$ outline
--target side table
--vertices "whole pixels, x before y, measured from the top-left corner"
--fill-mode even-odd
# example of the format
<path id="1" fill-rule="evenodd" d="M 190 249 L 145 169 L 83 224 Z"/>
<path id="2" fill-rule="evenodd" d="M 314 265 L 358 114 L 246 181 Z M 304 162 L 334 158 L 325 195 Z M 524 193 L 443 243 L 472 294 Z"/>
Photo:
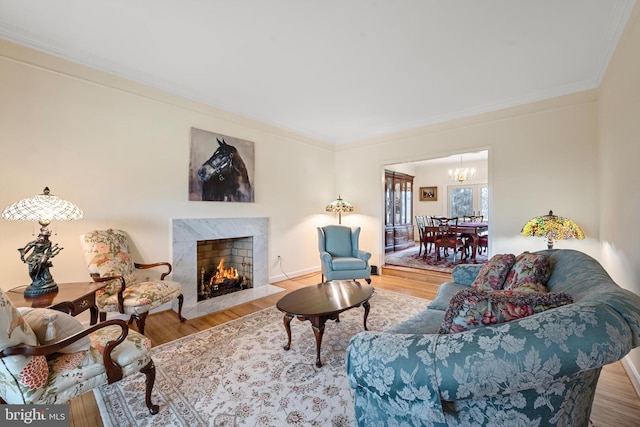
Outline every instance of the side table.
<path id="1" fill-rule="evenodd" d="M 58 283 L 58 291 L 47 294 L 30 297 L 25 297 L 23 293 L 24 289 L 20 288 L 10 290 L 5 293 L 16 307 L 49 308 L 64 312 L 72 316 L 76 316 L 89 308 L 91 317 L 91 325 L 97 323 L 98 317 L 98 310 L 95 304 L 95 292 L 107 286 L 106 282 L 101 283 L 93 282 L 76 282 L 74 283 Z"/>

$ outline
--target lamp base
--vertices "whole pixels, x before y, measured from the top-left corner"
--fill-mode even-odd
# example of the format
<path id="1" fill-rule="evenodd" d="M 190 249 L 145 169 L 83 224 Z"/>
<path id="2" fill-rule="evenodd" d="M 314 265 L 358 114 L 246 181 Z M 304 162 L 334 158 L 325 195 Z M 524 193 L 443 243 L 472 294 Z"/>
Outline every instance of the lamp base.
<path id="1" fill-rule="evenodd" d="M 40 284 L 34 285 L 33 283 L 26 288 L 24 292 L 24 297 L 30 297 L 42 295 L 50 293 L 57 292 L 58 288 L 57 284 L 53 281 L 49 283 L 45 284 Z"/>

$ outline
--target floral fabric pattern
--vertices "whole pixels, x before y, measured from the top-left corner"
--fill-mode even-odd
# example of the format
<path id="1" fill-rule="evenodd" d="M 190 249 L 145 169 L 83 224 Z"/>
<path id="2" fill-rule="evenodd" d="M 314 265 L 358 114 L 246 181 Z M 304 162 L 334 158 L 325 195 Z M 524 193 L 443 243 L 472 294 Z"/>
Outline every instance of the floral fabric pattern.
<path id="1" fill-rule="evenodd" d="M 480 271 L 472 284 L 473 287 L 481 289 L 492 290 L 497 290 L 502 289 L 506 278 L 508 274 L 515 262 L 515 255 L 511 254 L 496 254 L 487 263 L 483 265 Z"/>
<path id="2" fill-rule="evenodd" d="M 30 356 L 16 355 L 0 358 L 0 396 L 8 403 L 22 404 L 34 399 L 38 399 L 43 393 L 42 385 L 48 375 L 48 370 L 45 356 Z M 36 335 L 0 288 L 0 350 L 21 344 L 38 345 Z"/>
<path id="3" fill-rule="evenodd" d="M 551 293 L 568 293 L 575 302 L 529 316 L 520 317 L 536 306 L 506 311 L 513 320 L 452 334 L 436 334 L 416 331 L 416 324 L 408 320 L 413 329 L 411 333 L 377 332 L 362 332 L 353 337 L 347 350 L 347 369 L 354 395 L 356 420 L 359 426 L 544 426 L 587 426 L 599 374 L 602 366 L 619 360 L 640 343 L 640 296 L 617 286 L 598 262 L 586 254 L 576 251 L 558 249 L 538 252 L 549 257 L 554 269 L 546 285 Z M 505 295 L 523 294 L 511 290 L 499 292 Z M 525 284 L 526 288 L 538 288 L 542 284 Z M 530 298 L 538 293 L 525 293 L 519 297 Z M 472 290 L 472 294 L 486 291 Z M 403 330 L 401 324 L 394 330 Z"/>
<path id="4" fill-rule="evenodd" d="M 14 356 L 0 357 L 0 397 L 10 404 L 55 404 L 64 403 L 81 394 L 107 382 L 103 356 L 104 348 L 107 342 L 117 339 L 123 330 L 118 326 L 107 326 L 88 335 L 90 345 L 87 350 L 71 353 L 56 353 L 48 359 L 44 356 Z M 35 346 L 40 345 L 32 329 L 0 288 L 0 349 L 23 344 Z M 124 376 L 135 373 L 150 362 L 151 340 L 131 329 L 124 341 L 114 348 L 111 354 L 113 360 L 121 366 Z"/>
<path id="5" fill-rule="evenodd" d="M 516 257 L 515 263 L 507 275 L 504 285 L 504 289 L 514 289 L 522 285 L 530 283 L 538 283 L 544 285 L 548 280 L 551 273 L 551 264 L 547 255 L 541 254 L 536 254 L 525 252 Z"/>
<path id="6" fill-rule="evenodd" d="M 181 285 L 177 282 L 158 280 L 139 282 L 135 273 L 135 263 L 131 260 L 127 236 L 123 231 L 110 229 L 108 230 L 97 230 L 81 235 L 81 241 L 84 255 L 91 275 L 95 275 L 99 277 L 120 276 L 124 278 L 126 286 L 123 295 L 123 307 L 121 311 L 118 302 L 118 293 L 122 286 L 120 280 L 113 280 L 104 288 L 96 292 L 96 305 L 103 312 L 121 312 L 127 314 L 142 314 L 173 300 L 181 294 Z"/>
<path id="7" fill-rule="evenodd" d="M 475 288 L 470 288 L 458 292 L 453 298 L 444 316 L 442 324 L 438 332 L 439 334 L 456 333 L 462 332 L 479 327 L 495 325 L 526 317 L 573 302 L 572 296 L 566 293 L 546 293 L 528 292 L 524 293 L 514 290 L 487 291 Z"/>

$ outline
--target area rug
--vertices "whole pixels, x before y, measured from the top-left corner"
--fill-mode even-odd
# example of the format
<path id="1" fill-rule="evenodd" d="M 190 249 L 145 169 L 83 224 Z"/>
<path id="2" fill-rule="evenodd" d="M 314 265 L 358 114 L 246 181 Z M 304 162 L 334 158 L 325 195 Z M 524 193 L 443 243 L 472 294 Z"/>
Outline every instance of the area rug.
<path id="1" fill-rule="evenodd" d="M 348 384 L 345 366 L 345 351 L 350 338 L 363 329 L 363 307 L 355 308 L 342 313 L 339 322 L 327 321 L 321 349 L 322 368 L 315 367 L 315 338 L 309 321 L 292 320 L 292 343 L 289 352 L 283 349 L 287 337 L 283 325 L 283 313 L 272 307 L 241 318 L 154 348 L 152 354 L 157 370 L 152 402 L 160 405 L 160 412 L 153 416 L 149 414 L 144 402 L 144 375 L 138 374 L 128 377 L 119 382 L 101 387 L 94 391 L 104 426 L 354 426 L 353 396 Z M 368 330 L 381 331 L 414 315 L 425 308 L 429 301 L 383 290 L 377 290 L 370 301 L 371 309 L 367 322 Z"/>
<path id="2" fill-rule="evenodd" d="M 419 255 L 420 246 L 416 246 L 400 251 L 385 254 L 385 264 L 399 266 L 422 269 L 449 272 L 458 264 L 464 264 L 473 263 L 472 259 L 460 259 L 460 254 L 457 255 L 454 263 L 452 251 L 449 251 L 449 256 L 446 257 L 442 256 L 441 260 L 437 260 L 436 254 L 434 250 L 428 253 L 426 258 L 423 258 L 423 254 Z M 479 264 L 483 264 L 487 262 L 488 258 L 486 254 L 477 254 L 475 263 Z"/>

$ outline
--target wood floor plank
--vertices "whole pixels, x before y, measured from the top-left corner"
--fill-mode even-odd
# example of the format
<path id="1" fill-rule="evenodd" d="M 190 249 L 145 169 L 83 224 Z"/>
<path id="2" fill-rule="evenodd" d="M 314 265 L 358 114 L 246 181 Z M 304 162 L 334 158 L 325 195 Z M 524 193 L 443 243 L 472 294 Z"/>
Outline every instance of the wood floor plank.
<path id="1" fill-rule="evenodd" d="M 282 292 L 218 312 L 180 323 L 172 310 L 149 315 L 146 324 L 145 333 L 151 340 L 154 347 L 200 331 L 210 328 L 275 305 L 282 296 L 293 290 L 320 282 L 321 278 L 320 272 L 282 281 L 273 284 L 284 289 Z M 620 362 L 603 367 L 592 409 L 591 417 L 594 427 L 640 427 L 640 400 L 633 387 L 630 380 Z M 424 273 L 393 268 L 383 267 L 383 276 L 372 276 L 372 284 L 375 288 L 389 290 L 430 300 L 434 299 L 440 284 L 451 279 L 450 273 L 430 272 Z M 103 427 L 93 392 L 85 394 L 70 401 L 71 427 Z"/>

